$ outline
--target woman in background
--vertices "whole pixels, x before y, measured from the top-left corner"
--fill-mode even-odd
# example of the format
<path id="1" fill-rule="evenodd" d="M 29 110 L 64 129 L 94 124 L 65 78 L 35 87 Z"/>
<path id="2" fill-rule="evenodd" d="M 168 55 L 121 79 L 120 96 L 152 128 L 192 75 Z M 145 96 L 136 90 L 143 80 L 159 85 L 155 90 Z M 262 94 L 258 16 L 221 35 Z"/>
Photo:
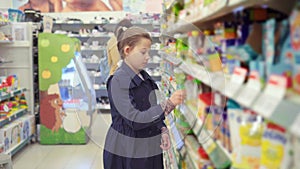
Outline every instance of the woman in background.
<path id="1" fill-rule="evenodd" d="M 63 12 L 70 12 L 87 11 L 111 11 L 111 10 L 103 1 L 99 0 L 64 0 L 66 3 L 66 5 L 62 11 Z M 111 5 L 113 11 L 121 11 L 123 8 L 123 1 L 121 0 L 109 0 L 109 4 Z"/>
<path id="2" fill-rule="evenodd" d="M 24 4 L 23 6 L 19 7 L 19 10 L 24 11 L 26 9 L 30 9 L 39 10 L 43 13 L 56 12 L 61 12 L 63 7 L 62 6 L 62 0 L 29 0 L 28 3 Z"/>
<path id="3" fill-rule="evenodd" d="M 118 67 L 118 63 L 121 59 L 117 45 L 117 38 L 124 30 L 133 26 L 130 21 L 131 20 L 126 19 L 122 19 L 116 26 L 114 32 L 114 34 L 107 43 L 107 52 L 108 62 L 110 69 L 109 75 L 111 75 L 115 72 Z"/>

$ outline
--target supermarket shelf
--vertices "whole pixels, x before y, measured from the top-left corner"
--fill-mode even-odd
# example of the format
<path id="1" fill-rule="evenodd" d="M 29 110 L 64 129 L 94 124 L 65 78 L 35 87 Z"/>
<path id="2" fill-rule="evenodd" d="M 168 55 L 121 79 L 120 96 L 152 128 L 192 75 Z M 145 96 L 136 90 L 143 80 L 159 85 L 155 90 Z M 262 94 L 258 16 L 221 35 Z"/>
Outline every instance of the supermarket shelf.
<path id="1" fill-rule="evenodd" d="M 74 35 L 70 34 L 72 35 L 68 35 L 69 37 L 81 39 L 98 38 L 111 38 L 111 35 L 106 34 L 100 35 Z"/>
<path id="2" fill-rule="evenodd" d="M 259 110 L 255 109 L 256 105 L 262 103 L 258 102 L 254 102 L 248 106 L 244 106 L 237 98 L 237 94 L 245 87 L 241 85 L 241 88 L 236 91 L 233 95 L 228 98 L 230 98 L 246 108 L 250 109 L 266 118 L 287 129 L 290 129 L 291 125 L 295 120 L 300 113 L 299 109 L 300 105 L 299 96 L 294 95 L 294 97 L 289 96 L 283 100 L 279 101 L 279 104 L 275 107 L 273 112 L 271 112 L 271 117 L 266 117 L 264 111 Z M 230 76 L 226 75 L 221 72 L 212 73 L 210 72 L 206 72 L 203 67 L 196 65 L 184 63 L 178 66 L 186 73 L 200 80 L 207 85 L 212 87 L 216 91 L 220 92 L 224 96 L 228 96 L 228 93 L 226 91 L 230 90 L 231 86 L 229 82 Z M 290 116 L 285 116 L 287 112 Z M 257 101 L 260 95 L 255 99 Z M 271 101 L 274 99 L 267 98 Z M 268 100 L 265 100 L 266 104 Z"/>
<path id="3" fill-rule="evenodd" d="M 85 62 L 86 68 L 89 70 L 95 70 L 95 71 L 99 70 L 99 63 L 89 63 Z"/>
<path id="4" fill-rule="evenodd" d="M 0 61 L 0 64 L 11 63 L 13 63 L 13 61 Z"/>
<path id="5" fill-rule="evenodd" d="M 300 108 L 300 102 L 294 102 L 296 101 L 289 98 L 287 98 L 282 100 L 281 100 L 276 107 L 273 112 L 272 112 L 270 117 L 267 117 L 268 120 L 272 121 L 277 124 L 293 132 L 291 129 L 294 123 L 298 123 L 300 122 L 296 120 L 299 115 L 300 117 L 300 111 L 299 106 Z M 264 117 L 265 112 L 264 112 L 257 110 L 256 112 Z M 252 107 L 255 107 L 255 104 L 261 104 L 256 102 L 255 103 Z M 299 94 L 297 97 L 300 98 Z M 272 100 L 274 99 L 269 99 Z M 296 134 L 298 133 L 293 133 Z"/>
<path id="6" fill-rule="evenodd" d="M 225 151 L 226 156 L 227 155 L 229 159 L 232 159 L 232 156 L 230 152 L 226 149 L 224 147 L 221 143 L 219 139 L 218 141 L 217 139 L 216 144 L 218 144 L 220 148 L 221 148 L 224 153 Z"/>
<path id="7" fill-rule="evenodd" d="M 110 110 L 111 108 L 110 109 L 110 104 L 102 104 L 98 103 L 97 105 L 96 103 L 96 109 L 97 109 L 100 110 L 98 109 L 103 110 Z"/>
<path id="8" fill-rule="evenodd" d="M 100 26 L 109 31 L 112 31 L 112 33 L 114 29 L 117 24 L 118 23 L 54 23 L 53 28 L 55 30 L 69 30 L 78 31 L 81 29 L 94 29 L 96 25 L 97 26 Z M 133 23 L 134 26 L 142 27 L 149 30 L 153 30 L 156 25 L 157 24 L 147 23 Z"/>
<path id="9" fill-rule="evenodd" d="M 31 136 L 26 139 L 22 141 L 18 144 L 10 149 L 6 152 L 4 153 L 12 156 L 15 154 L 29 143 L 34 137 L 34 135 Z"/>
<path id="10" fill-rule="evenodd" d="M 96 97 L 99 97 L 104 96 L 108 97 L 107 89 L 105 88 L 101 88 L 99 89 L 95 89 L 96 95 Z"/>
<path id="11" fill-rule="evenodd" d="M 266 5 L 273 9 L 283 12 L 287 14 L 289 13 L 289 9 L 291 9 L 294 4 L 295 0 L 289 0 L 285 3 L 280 3 L 283 1 L 279 0 L 228 0 L 228 3 L 224 0 L 215 0 L 215 2 L 214 2 L 203 9 L 193 15 L 191 15 L 182 20 L 175 24 L 171 28 L 167 30 L 166 34 L 172 35 L 172 34 L 181 32 L 181 33 L 193 30 L 199 30 L 199 27 L 203 26 L 208 23 L 208 22 L 221 17 L 229 14 L 236 10 L 237 8 L 241 9 L 242 8 L 246 8 L 263 5 Z M 198 27 L 194 26 L 197 25 Z"/>
<path id="12" fill-rule="evenodd" d="M 230 155 L 226 149 L 220 144 L 216 143 L 211 136 L 211 134 L 204 128 L 203 127 L 203 123 L 199 118 L 195 117 L 195 113 L 192 112 L 197 112 L 197 111 L 192 109 L 187 105 L 184 104 L 180 106 L 180 110 L 185 117 L 187 121 L 192 127 L 193 131 L 195 134 L 197 138 L 199 143 L 202 145 L 206 152 L 207 151 L 211 151 L 211 147 L 213 147 L 217 148 L 227 156 L 230 161 L 232 161 L 232 159 Z M 214 146 L 217 144 L 218 144 L 218 146 Z"/>
<path id="13" fill-rule="evenodd" d="M 193 128 L 194 128 L 194 127 L 198 120 L 195 114 L 191 111 L 187 105 L 183 104 L 179 106 L 179 108 L 181 112 L 184 116 L 190 127 Z M 199 133 L 196 131 L 194 131 L 194 129 L 193 130 L 196 135 L 196 133 Z"/>
<path id="14" fill-rule="evenodd" d="M 7 124 L 8 124 L 18 118 L 22 116 L 27 113 L 28 113 L 27 109 L 21 109 L 19 110 L 18 110 L 9 116 L 4 119 L 1 119 L 0 122 L 0 127 L 2 127 Z"/>
<path id="15" fill-rule="evenodd" d="M 160 63 L 149 62 L 146 67 L 148 68 L 152 68 L 152 69 L 156 68 L 160 66 Z"/>
<path id="16" fill-rule="evenodd" d="M 299 106 L 300 108 L 300 99 L 299 95 L 292 94 L 287 92 L 285 99 L 279 101 L 278 105 L 275 105 L 274 110 L 270 116 L 266 116 L 264 111 L 255 109 L 256 105 L 262 103 L 257 101 L 260 95 L 255 98 L 253 103 L 249 105 L 251 106 L 246 106 L 242 103 L 240 101 L 237 96 L 239 93 L 246 86 L 241 86 L 236 92 L 229 97 L 231 99 L 235 101 L 241 105 L 261 115 L 271 121 L 285 128 L 286 129 L 291 130 L 292 124 L 296 123 L 295 119 L 300 115 Z M 188 63 L 181 61 L 181 63 L 179 66 L 186 74 L 190 75 L 195 78 L 200 80 L 207 85 L 211 87 L 216 91 L 220 92 L 224 96 L 228 97 L 228 93 L 226 91 L 230 90 L 232 84 L 229 84 L 230 76 L 225 74 L 221 72 L 210 72 L 206 71 L 204 67 L 199 65 Z M 172 56 L 168 56 L 170 58 L 162 57 L 167 60 L 173 60 Z M 275 99 L 268 98 L 268 100 L 264 100 L 266 103 Z M 288 117 L 287 115 L 288 112 Z"/>
<path id="17" fill-rule="evenodd" d="M 228 87 L 227 83 L 228 83 L 229 76 L 224 74 L 223 72 L 210 72 L 203 66 L 186 62 L 179 58 L 178 58 L 171 54 L 162 53 L 162 58 L 172 63 L 176 66 L 177 66 L 183 71 L 187 74 L 190 75 L 195 78 L 200 80 L 207 85 L 212 87 L 212 89 L 216 90 L 222 93 L 225 93 L 225 87 Z"/>
<path id="18" fill-rule="evenodd" d="M 105 47 L 98 47 L 100 48 L 90 49 L 81 49 L 81 53 L 86 52 L 100 52 L 106 49 Z"/>
<path id="19" fill-rule="evenodd" d="M 30 47 L 30 42 L 28 41 L 0 41 L 0 45 L 1 43 L 4 47 L 4 45 L 7 47 Z"/>
<path id="20" fill-rule="evenodd" d="M 158 55 L 159 51 L 158 49 L 151 49 L 149 53 L 150 56 L 153 56 Z"/>
<path id="21" fill-rule="evenodd" d="M 96 76 L 98 77 L 94 77 L 94 84 L 101 84 L 105 82 L 101 76 Z"/>
<path id="22" fill-rule="evenodd" d="M 183 139 L 182 139 L 184 135 L 179 131 L 181 130 L 178 130 L 175 124 L 174 119 L 172 115 L 173 114 L 169 114 L 166 118 L 169 124 L 168 127 L 167 125 L 169 131 L 171 131 L 171 137 L 172 135 L 171 139 L 174 146 L 174 143 L 176 148 L 178 150 L 180 150 L 184 145 Z"/>
<path id="23" fill-rule="evenodd" d="M 161 81 L 161 76 L 151 76 L 154 81 Z"/>
<path id="24" fill-rule="evenodd" d="M 0 28 L 1 26 L 5 26 L 10 24 L 10 22 L 2 22 L 1 20 L 0 24 Z"/>
<path id="25" fill-rule="evenodd" d="M 14 41 L 6 40 L 0 40 L 0 44 L 12 44 L 13 42 Z"/>
<path id="26" fill-rule="evenodd" d="M 182 62 L 182 60 L 178 58 L 175 57 L 175 54 L 168 54 L 164 52 L 160 51 L 159 53 L 162 58 L 171 63 L 175 65 L 176 66 L 180 65 Z"/>
<path id="27" fill-rule="evenodd" d="M 15 90 L 9 93 L 5 93 L 3 92 L 1 96 L 0 94 L 0 102 L 4 100 L 8 99 L 22 93 L 26 91 L 26 88 L 20 88 L 22 89 Z"/>

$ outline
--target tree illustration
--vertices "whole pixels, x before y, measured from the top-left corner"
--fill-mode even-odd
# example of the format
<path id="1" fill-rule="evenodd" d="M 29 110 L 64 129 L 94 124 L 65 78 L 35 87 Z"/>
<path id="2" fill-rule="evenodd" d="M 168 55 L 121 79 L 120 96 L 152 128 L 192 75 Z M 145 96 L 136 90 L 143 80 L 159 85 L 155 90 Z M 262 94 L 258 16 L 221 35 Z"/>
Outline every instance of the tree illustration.
<path id="1" fill-rule="evenodd" d="M 76 51 L 79 51 L 80 45 L 79 40 L 74 38 L 67 37 L 66 35 L 53 34 L 49 33 L 40 33 L 39 36 L 38 51 L 39 49 L 39 85 L 41 91 L 46 91 L 50 85 L 58 83 L 61 79 L 62 73 L 62 69 L 68 65 L 74 56 Z"/>

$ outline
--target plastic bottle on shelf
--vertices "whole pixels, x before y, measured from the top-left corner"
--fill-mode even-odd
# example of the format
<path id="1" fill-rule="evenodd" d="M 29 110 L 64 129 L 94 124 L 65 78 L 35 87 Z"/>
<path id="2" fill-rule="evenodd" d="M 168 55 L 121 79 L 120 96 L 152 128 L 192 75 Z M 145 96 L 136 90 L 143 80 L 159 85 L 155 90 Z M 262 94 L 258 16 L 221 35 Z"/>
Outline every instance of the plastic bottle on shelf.
<path id="1" fill-rule="evenodd" d="M 186 77 L 184 73 L 181 69 L 177 68 L 175 68 L 174 71 L 175 79 L 177 86 L 178 89 L 182 89 L 186 88 L 184 86 L 184 84 Z"/>

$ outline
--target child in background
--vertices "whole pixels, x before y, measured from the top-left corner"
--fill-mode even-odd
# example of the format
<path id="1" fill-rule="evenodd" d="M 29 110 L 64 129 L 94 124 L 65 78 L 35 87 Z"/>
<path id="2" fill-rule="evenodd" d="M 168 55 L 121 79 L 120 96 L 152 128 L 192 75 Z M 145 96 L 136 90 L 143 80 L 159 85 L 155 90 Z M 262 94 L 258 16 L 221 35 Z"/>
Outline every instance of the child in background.
<path id="1" fill-rule="evenodd" d="M 111 75 L 115 72 L 118 67 L 118 63 L 121 59 L 118 48 L 117 47 L 117 38 L 124 30 L 133 26 L 130 21 L 131 20 L 126 19 L 122 19 L 116 26 L 115 29 L 114 34 L 107 43 L 107 51 L 108 63 L 110 67 L 110 71 L 109 74 Z"/>

